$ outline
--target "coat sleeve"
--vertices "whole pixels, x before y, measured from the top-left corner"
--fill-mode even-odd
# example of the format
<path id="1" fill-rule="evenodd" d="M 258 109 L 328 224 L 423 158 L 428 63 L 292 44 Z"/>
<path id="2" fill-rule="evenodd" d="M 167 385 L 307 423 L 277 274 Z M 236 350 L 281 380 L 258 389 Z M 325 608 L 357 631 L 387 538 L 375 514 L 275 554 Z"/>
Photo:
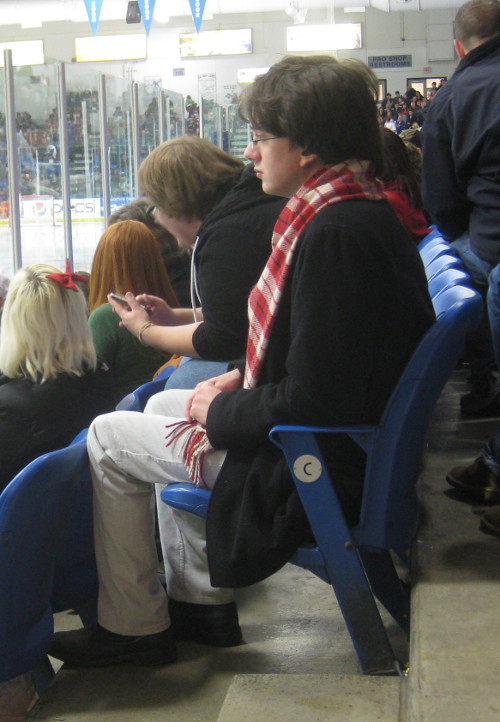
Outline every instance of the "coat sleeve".
<path id="1" fill-rule="evenodd" d="M 219 361 L 236 359 L 245 353 L 248 326 L 247 303 L 250 290 L 257 281 L 264 266 L 271 249 L 271 224 L 268 237 L 260 238 L 253 228 L 235 224 L 224 223 L 212 230 L 200 252 L 198 275 L 198 284 L 202 291 L 203 322 L 194 332 L 192 341 L 196 351 L 202 359 Z"/>
<path id="2" fill-rule="evenodd" d="M 438 105 L 441 98 L 432 101 L 422 131 L 423 157 L 422 177 L 424 206 L 432 220 L 451 242 L 467 231 L 471 207 L 466 195 L 466 188 L 460 183 L 453 148 L 454 111 L 451 99 L 447 98 Z"/>

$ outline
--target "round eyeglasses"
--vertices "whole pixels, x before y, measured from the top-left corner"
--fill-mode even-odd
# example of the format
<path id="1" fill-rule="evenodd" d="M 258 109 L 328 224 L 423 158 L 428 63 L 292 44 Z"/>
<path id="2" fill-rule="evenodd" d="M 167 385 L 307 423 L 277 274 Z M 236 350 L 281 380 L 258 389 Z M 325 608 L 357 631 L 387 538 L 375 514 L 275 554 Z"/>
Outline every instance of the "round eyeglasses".
<path id="1" fill-rule="evenodd" d="M 259 143 L 275 139 L 278 139 L 282 136 L 271 136 L 273 137 L 259 138 L 255 138 L 251 137 L 249 141 L 249 143 L 253 146 L 251 147 L 256 147 L 258 143 Z"/>

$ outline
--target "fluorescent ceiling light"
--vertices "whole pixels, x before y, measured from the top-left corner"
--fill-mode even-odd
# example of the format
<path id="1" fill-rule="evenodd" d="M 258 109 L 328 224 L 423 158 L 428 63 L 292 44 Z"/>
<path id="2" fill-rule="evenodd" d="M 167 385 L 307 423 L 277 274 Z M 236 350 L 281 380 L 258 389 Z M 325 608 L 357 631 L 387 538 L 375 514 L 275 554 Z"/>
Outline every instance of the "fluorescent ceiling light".
<path id="1" fill-rule="evenodd" d="M 240 54 L 253 53 L 252 40 L 252 32 L 250 28 L 244 29 L 207 31 L 196 33 L 182 33 L 179 35 L 180 51 L 180 57 L 194 57 L 218 55 Z"/>
<path id="2" fill-rule="evenodd" d="M 146 59 L 147 55 L 147 43 L 145 34 L 130 34 L 124 35 L 93 36 L 75 39 L 75 58 L 77 62 L 124 60 Z"/>
<path id="3" fill-rule="evenodd" d="M 9 48 L 12 52 L 12 64 L 16 66 L 25 65 L 32 65 L 43 64 L 45 60 L 44 55 L 43 40 L 33 40 L 31 41 L 21 41 L 0 43 L 0 67 L 4 67 L 4 50 Z"/>
<path id="4" fill-rule="evenodd" d="M 313 25 L 295 26 L 287 27 L 287 51 L 314 51 L 323 50 L 358 49 L 362 47 L 361 38 L 361 23 L 342 23 L 333 25 Z"/>

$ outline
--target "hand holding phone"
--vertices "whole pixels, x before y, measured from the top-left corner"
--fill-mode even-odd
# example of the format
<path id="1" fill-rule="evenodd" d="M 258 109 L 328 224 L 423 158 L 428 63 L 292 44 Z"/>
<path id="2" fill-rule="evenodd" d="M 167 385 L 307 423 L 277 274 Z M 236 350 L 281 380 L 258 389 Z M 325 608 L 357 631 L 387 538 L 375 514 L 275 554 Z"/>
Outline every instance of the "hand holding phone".
<path id="1" fill-rule="evenodd" d="M 131 310 L 130 306 L 125 296 L 114 292 L 109 292 L 109 296 L 118 302 L 129 310 Z M 146 311 L 149 315 L 151 312 L 151 308 L 143 303 L 139 303 Z"/>
<path id="2" fill-rule="evenodd" d="M 113 292 L 109 292 L 109 296 L 118 302 L 125 306 L 130 310 L 130 307 L 126 298 L 124 295 Z"/>

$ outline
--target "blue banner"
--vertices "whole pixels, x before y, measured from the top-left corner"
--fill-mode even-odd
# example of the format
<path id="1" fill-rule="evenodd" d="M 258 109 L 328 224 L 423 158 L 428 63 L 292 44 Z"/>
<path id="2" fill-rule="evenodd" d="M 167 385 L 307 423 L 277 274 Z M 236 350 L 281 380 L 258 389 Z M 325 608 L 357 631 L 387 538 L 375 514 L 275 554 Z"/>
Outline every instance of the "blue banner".
<path id="1" fill-rule="evenodd" d="M 138 3 L 140 10 L 143 22 L 147 35 L 149 35 L 151 24 L 153 18 L 154 8 L 156 0 L 138 0 Z"/>
<path id="2" fill-rule="evenodd" d="M 190 0 L 190 4 L 195 25 L 196 30 L 199 34 L 200 31 L 206 0 Z"/>
<path id="3" fill-rule="evenodd" d="M 98 27 L 100 14 L 103 0 L 84 0 L 87 11 L 88 16 L 93 35 L 96 35 Z"/>

